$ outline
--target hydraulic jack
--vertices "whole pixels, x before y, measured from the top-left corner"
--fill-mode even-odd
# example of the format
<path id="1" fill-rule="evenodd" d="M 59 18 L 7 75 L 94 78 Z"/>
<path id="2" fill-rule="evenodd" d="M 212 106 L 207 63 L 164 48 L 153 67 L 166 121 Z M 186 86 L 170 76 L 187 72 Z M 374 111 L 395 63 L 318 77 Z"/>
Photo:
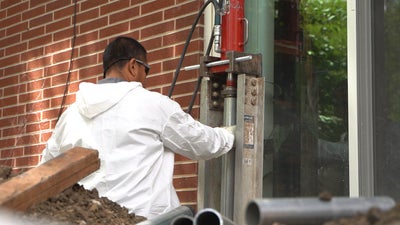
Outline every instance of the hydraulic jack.
<path id="1" fill-rule="evenodd" d="M 200 65 L 200 75 L 203 76 L 200 97 L 200 121 L 211 126 L 227 126 L 236 125 L 235 142 L 235 148 L 220 158 L 199 162 L 198 201 L 199 208 L 213 208 L 221 212 L 221 214 L 239 224 L 245 224 L 245 210 L 249 201 L 262 196 L 263 149 L 264 115 L 264 81 L 261 75 L 261 54 L 249 54 L 241 52 L 227 51 L 225 60 L 213 57 L 202 57 Z"/>

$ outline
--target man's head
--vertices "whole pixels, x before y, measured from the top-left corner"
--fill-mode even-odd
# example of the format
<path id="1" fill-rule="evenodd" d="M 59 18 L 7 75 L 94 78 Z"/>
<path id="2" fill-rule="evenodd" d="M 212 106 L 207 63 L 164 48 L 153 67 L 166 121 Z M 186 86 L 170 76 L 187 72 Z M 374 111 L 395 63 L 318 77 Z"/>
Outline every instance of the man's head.
<path id="1" fill-rule="evenodd" d="M 132 38 L 126 37 L 118 37 L 110 43 L 106 48 L 103 55 L 103 63 L 104 77 L 119 77 L 124 79 L 128 81 L 138 81 L 142 83 L 150 68 L 147 63 L 147 53 L 145 49 L 139 42 Z"/>

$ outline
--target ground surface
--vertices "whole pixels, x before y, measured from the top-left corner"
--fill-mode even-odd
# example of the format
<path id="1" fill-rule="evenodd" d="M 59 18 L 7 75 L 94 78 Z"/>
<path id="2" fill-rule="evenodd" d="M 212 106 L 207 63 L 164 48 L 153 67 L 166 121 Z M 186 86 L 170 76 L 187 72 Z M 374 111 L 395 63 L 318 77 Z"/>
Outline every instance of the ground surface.
<path id="1" fill-rule="evenodd" d="M 34 224 L 61 225 L 124 225 L 133 225 L 147 218 L 137 217 L 128 213 L 127 209 L 121 207 L 115 203 L 105 198 L 99 198 L 97 191 L 89 191 L 76 184 L 58 195 L 51 198 L 44 202 L 34 206 L 25 213 L 22 217 L 30 221 L 35 221 L 42 220 L 47 222 Z M 323 225 L 400 225 L 400 203 L 390 210 L 385 212 L 373 208 L 368 212 L 364 214 L 360 214 L 351 218 L 345 218 L 334 221 L 327 222 Z M 0 166 L 0 181 L 7 179 L 10 175 L 10 168 L 5 168 Z M 1 216 L 0 217 L 0 224 L 3 224 Z M 25 223 L 30 225 L 34 223 Z"/>
<path id="2" fill-rule="evenodd" d="M 18 215 L 19 218 L 23 218 L 23 221 L 32 221 L 32 223 L 20 223 L 23 224 L 44 224 L 51 225 L 55 224 L 76 225 L 133 225 L 147 219 L 146 218 L 137 216 L 137 217 L 133 214 L 129 214 L 127 209 L 122 207 L 106 198 L 100 198 L 96 190 L 90 191 L 86 190 L 81 186 L 76 184 L 68 188 L 61 193 L 33 206 L 23 215 Z M 8 168 L 0 166 L 0 183 L 9 178 L 11 174 L 11 170 Z M 0 224 L 3 224 L 0 216 Z"/>

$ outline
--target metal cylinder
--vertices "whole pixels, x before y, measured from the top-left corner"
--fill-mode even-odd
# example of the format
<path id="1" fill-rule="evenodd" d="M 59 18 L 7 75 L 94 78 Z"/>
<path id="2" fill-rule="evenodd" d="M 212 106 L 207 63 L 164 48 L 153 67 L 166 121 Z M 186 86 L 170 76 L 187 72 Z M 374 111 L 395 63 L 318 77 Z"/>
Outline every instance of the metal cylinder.
<path id="1" fill-rule="evenodd" d="M 172 220 L 171 225 L 192 225 L 194 224 L 193 217 L 185 215 L 177 217 L 176 218 Z"/>
<path id="2" fill-rule="evenodd" d="M 145 221 L 139 223 L 136 225 L 170 225 L 172 221 L 176 218 L 180 216 L 193 216 L 193 212 L 192 209 L 186 206 L 180 206 L 168 212 L 155 217 Z"/>
<path id="3" fill-rule="evenodd" d="M 221 58 L 226 60 L 226 51 L 234 51 L 243 52 L 244 48 L 244 0 L 225 0 L 225 13 L 222 17 L 222 36 L 221 51 L 222 49 Z"/>
<path id="4" fill-rule="evenodd" d="M 210 208 L 206 208 L 198 212 L 194 218 L 194 225 L 234 225 L 234 223 L 229 219 L 220 214 L 219 212 L 214 209 Z"/>
<path id="5" fill-rule="evenodd" d="M 321 224 L 325 222 L 341 218 L 350 217 L 354 216 L 358 213 L 366 213 L 370 208 L 375 207 L 385 211 L 395 206 L 395 201 L 388 197 L 377 197 L 365 198 L 361 197 L 357 198 L 336 197 L 328 201 L 321 200 L 317 198 L 290 198 L 264 199 L 254 200 L 249 203 L 246 210 L 246 221 L 247 225 L 271 225 L 274 223 L 281 223 L 289 225 L 310 225 Z"/>

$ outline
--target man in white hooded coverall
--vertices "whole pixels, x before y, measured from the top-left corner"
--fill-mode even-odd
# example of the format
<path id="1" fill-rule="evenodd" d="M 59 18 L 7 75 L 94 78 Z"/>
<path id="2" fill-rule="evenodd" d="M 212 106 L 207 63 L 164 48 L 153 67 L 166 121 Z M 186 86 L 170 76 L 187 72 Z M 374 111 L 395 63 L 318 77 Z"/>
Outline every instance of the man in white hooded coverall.
<path id="1" fill-rule="evenodd" d="M 76 102 L 69 107 L 61 116 L 43 153 L 42 162 L 48 161 L 63 152 L 77 146 L 90 148 L 98 150 L 101 163 L 100 169 L 79 182 L 88 190 L 96 188 L 99 194 L 127 208 L 129 212 L 149 219 L 172 210 L 180 205 L 173 183 L 174 152 L 192 159 L 207 159 L 214 158 L 226 153 L 232 148 L 234 141 L 233 131 L 228 128 L 213 128 L 202 124 L 183 111 L 178 103 L 159 93 L 146 90 L 142 85 L 150 68 L 147 63 L 146 49 L 134 39 L 126 37 L 118 37 L 106 47 L 103 57 L 104 79 L 97 84 L 82 82 L 76 95 Z"/>

